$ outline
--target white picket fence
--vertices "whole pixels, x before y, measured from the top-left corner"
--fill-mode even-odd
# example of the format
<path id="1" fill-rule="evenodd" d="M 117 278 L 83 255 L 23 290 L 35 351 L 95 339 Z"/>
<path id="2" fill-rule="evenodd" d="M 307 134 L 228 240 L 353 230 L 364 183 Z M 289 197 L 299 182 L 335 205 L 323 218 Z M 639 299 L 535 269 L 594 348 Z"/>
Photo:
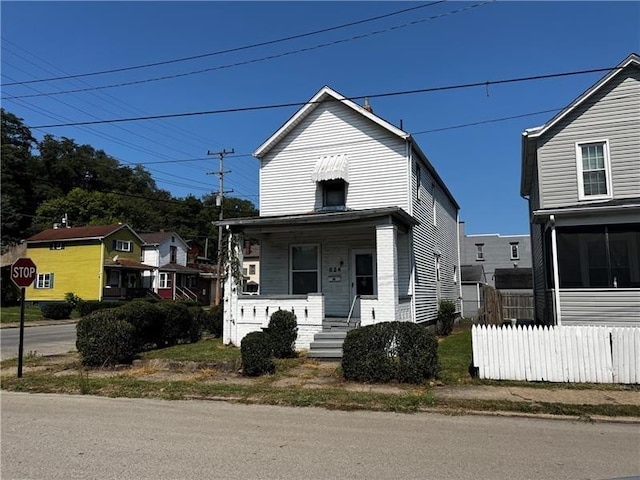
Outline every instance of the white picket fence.
<path id="1" fill-rule="evenodd" d="M 553 327 L 529 326 L 497 326 L 473 325 L 472 330 L 473 364 L 478 370 L 479 377 L 485 379 L 510 380 L 636 384 L 640 383 L 640 327 L 571 326 Z"/>

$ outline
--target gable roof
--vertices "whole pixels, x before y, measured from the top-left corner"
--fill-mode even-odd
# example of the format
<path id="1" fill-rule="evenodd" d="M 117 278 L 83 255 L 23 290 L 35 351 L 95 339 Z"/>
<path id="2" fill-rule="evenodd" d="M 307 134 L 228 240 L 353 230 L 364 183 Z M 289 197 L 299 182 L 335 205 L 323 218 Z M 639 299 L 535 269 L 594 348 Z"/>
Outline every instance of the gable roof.
<path id="1" fill-rule="evenodd" d="M 158 245 L 164 241 L 173 237 L 181 241 L 184 245 L 188 247 L 187 243 L 175 232 L 148 232 L 139 234 L 140 237 L 146 245 Z"/>
<path id="2" fill-rule="evenodd" d="M 454 205 L 456 209 L 461 208 L 429 160 L 409 133 L 395 126 L 327 86 L 324 86 L 282 126 L 254 151 L 253 156 L 260 159 L 264 156 L 323 102 L 328 101 L 340 102 L 347 107 L 368 119 L 402 140 L 410 142 L 412 150 L 422 162 L 431 175 Z"/>
<path id="3" fill-rule="evenodd" d="M 563 119 L 596 93 L 605 85 L 628 68 L 640 68 L 640 56 L 635 53 L 631 53 L 630 55 L 567 106 L 544 125 L 527 129 L 522 134 L 522 161 L 521 184 L 521 196 L 526 196 L 530 194 L 530 189 L 532 178 L 532 171 L 537 152 L 537 139 L 551 129 Z"/>
<path id="4" fill-rule="evenodd" d="M 258 158 L 262 158 L 265 155 L 282 139 L 322 103 L 326 101 L 336 101 L 340 102 L 347 107 L 362 115 L 400 138 L 405 139 L 411 137 L 408 133 L 398 128 L 369 111 L 355 102 L 349 99 L 327 86 L 323 86 L 317 93 L 271 136 L 257 148 L 253 155 Z"/>
<path id="5" fill-rule="evenodd" d="M 80 227 L 62 228 L 53 228 L 45 230 L 27 239 L 27 243 L 38 243 L 54 241 L 94 240 L 101 240 L 124 228 L 130 230 L 142 243 L 142 239 L 126 224 L 115 224 L 113 225 L 93 225 Z"/>
<path id="6" fill-rule="evenodd" d="M 486 278 L 483 265 L 461 265 L 461 282 L 480 283 L 486 283 Z"/>

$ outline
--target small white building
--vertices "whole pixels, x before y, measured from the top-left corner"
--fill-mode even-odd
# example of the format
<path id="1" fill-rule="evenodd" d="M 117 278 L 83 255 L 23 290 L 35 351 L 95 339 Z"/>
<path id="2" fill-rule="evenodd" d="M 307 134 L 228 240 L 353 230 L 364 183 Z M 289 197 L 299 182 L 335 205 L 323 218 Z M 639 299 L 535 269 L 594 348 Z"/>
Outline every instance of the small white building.
<path id="1" fill-rule="evenodd" d="M 460 307 L 461 298 L 458 221 L 458 204 L 424 153 L 409 134 L 374 114 L 369 105 L 361 106 L 328 87 L 324 87 L 253 153 L 260 160 L 260 217 L 229 219 L 220 222 L 233 233 L 236 254 L 242 256 L 242 237 L 259 240 L 261 249 L 260 268 L 260 295 L 243 295 L 235 283 L 238 275 L 228 274 L 224 301 L 224 342 L 239 345 L 245 334 L 267 326 L 271 313 L 278 309 L 294 310 L 298 323 L 297 349 L 309 348 L 315 338 L 329 330 L 396 320 L 418 322 L 428 326 L 436 322 L 439 299 L 452 299 Z"/>

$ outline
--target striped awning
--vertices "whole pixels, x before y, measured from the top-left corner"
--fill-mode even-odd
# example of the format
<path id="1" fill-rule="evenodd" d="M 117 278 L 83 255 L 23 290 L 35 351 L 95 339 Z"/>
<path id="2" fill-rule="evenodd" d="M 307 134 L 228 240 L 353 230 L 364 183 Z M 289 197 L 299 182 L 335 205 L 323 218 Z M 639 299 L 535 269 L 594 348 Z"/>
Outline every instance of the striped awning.
<path id="1" fill-rule="evenodd" d="M 314 168 L 312 175 L 312 180 L 317 182 L 337 179 L 341 179 L 348 183 L 348 159 L 347 154 L 338 154 L 334 155 L 326 155 L 319 158 Z"/>

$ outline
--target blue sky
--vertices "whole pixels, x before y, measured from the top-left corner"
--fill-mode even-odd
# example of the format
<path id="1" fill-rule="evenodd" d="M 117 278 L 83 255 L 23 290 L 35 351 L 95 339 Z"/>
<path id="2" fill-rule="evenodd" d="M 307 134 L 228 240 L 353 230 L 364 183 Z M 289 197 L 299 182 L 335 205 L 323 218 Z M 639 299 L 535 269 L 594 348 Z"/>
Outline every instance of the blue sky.
<path id="1" fill-rule="evenodd" d="M 109 70 L 210 53 L 285 38 L 427 4 L 417 2 L 1 2 L 2 62 L 2 106 L 32 126 L 259 106 L 307 101 L 325 84 L 350 97 L 601 68 L 615 66 L 631 52 L 640 52 L 640 2 L 442 2 L 383 19 L 289 41 L 166 65 L 74 79 L 11 86 L 6 83 Z M 467 127 L 433 131 L 454 126 L 562 108 L 605 74 L 599 73 L 500 85 L 370 99 L 376 114 L 412 133 L 458 201 L 468 233 L 528 234 L 527 202 L 519 196 L 521 131 L 549 121 L 554 112 Z M 33 129 L 37 139 L 48 133 L 102 149 L 125 164 L 144 164 L 161 187 L 180 197 L 190 194 L 200 197 L 217 189 L 217 177 L 206 173 L 218 170 L 217 157 L 206 157 L 207 150 L 236 149 L 225 161 L 225 189 L 234 189 L 232 194 L 258 203 L 258 161 L 250 154 L 297 110 L 296 107 L 98 125 Z M 23 96 L 127 83 L 180 74 L 169 80 L 55 95 Z M 182 75 L 203 69 L 213 69 L 200 74 Z"/>

